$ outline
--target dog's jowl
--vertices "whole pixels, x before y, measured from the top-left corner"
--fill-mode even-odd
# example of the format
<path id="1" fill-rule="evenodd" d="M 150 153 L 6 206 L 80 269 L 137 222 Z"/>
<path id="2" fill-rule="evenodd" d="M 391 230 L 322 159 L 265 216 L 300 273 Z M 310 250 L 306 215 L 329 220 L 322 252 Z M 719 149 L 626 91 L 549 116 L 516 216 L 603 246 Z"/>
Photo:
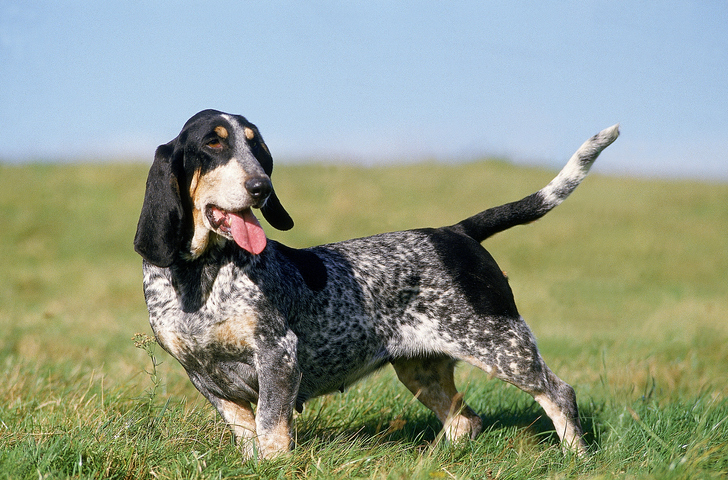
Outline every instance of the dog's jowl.
<path id="1" fill-rule="evenodd" d="M 159 344 L 182 364 L 196 388 L 213 404 L 230 427 L 246 455 L 272 456 L 292 448 L 291 425 L 294 409 L 300 410 L 308 399 L 339 390 L 390 363 L 403 384 L 439 417 L 447 439 L 474 438 L 481 430 L 481 418 L 463 402 L 452 377 L 456 363 L 463 360 L 531 394 L 550 417 L 565 448 L 585 451 L 574 390 L 546 367 L 530 330 L 518 312 L 507 279 L 481 242 L 495 233 L 539 218 L 559 204 L 578 186 L 601 151 L 618 138 L 618 126 L 606 129 L 584 143 L 549 185 L 522 200 L 485 210 L 452 226 L 396 232 L 298 250 L 268 239 L 252 211 L 259 210 L 274 229 L 292 229 L 293 221 L 282 205 L 271 180 L 272 157 L 257 128 L 241 116 L 206 110 L 190 118 L 176 139 L 158 148 L 150 170 L 135 240 L 135 250 L 143 257 L 144 289 L 152 328 Z"/>

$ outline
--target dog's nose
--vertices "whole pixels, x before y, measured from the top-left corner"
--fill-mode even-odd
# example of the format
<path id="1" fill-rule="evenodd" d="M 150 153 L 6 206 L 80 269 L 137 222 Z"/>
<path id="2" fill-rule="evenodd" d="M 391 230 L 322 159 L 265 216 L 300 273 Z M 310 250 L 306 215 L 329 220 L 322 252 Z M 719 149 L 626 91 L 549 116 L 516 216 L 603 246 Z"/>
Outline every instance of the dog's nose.
<path id="1" fill-rule="evenodd" d="M 272 192 L 272 185 L 270 179 L 267 177 L 252 177 L 245 181 L 244 185 L 249 194 L 255 199 L 258 200 L 267 198 Z"/>

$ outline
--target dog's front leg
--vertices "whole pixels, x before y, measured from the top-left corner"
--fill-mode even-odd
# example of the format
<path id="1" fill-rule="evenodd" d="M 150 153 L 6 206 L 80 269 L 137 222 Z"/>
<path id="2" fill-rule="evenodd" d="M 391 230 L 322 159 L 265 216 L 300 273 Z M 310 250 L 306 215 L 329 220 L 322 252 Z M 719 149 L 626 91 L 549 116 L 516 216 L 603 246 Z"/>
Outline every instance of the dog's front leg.
<path id="1" fill-rule="evenodd" d="M 256 415 L 256 429 L 260 458 L 268 458 L 289 451 L 292 445 L 291 423 L 301 375 L 297 363 L 296 346 L 297 338 L 290 330 L 284 338 L 264 339 L 260 342 L 258 357 L 259 396 Z"/>
<path id="2" fill-rule="evenodd" d="M 256 432 L 255 433 L 256 426 L 254 413 L 250 402 L 241 400 L 235 402 L 217 398 L 213 398 L 212 402 L 228 425 L 234 436 L 236 444 L 238 445 L 245 459 L 251 458 L 254 454 L 254 444 Z"/>

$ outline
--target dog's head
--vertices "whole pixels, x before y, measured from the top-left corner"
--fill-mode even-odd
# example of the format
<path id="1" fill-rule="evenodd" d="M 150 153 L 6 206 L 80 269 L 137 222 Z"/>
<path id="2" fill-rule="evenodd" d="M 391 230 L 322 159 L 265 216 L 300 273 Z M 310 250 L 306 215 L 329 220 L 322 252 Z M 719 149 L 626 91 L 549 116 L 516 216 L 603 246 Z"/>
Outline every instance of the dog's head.
<path id="1" fill-rule="evenodd" d="M 145 196 L 134 242 L 135 250 L 150 263 L 163 267 L 170 266 L 178 257 L 197 258 L 213 243 L 233 240 L 242 248 L 255 256 L 265 248 L 266 237 L 251 210 L 258 207 L 267 221 L 275 228 L 285 230 L 292 228 L 293 222 L 274 192 L 270 177 L 272 172 L 272 157 L 256 126 L 241 116 L 227 114 L 213 110 L 205 110 L 189 119 L 176 139 L 158 147 L 147 179 Z"/>

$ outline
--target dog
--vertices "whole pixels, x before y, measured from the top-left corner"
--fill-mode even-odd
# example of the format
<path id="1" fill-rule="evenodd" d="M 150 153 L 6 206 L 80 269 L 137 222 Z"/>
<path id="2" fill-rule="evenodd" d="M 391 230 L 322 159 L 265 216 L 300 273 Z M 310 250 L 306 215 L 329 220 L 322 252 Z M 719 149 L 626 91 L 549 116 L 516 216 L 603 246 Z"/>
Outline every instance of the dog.
<path id="1" fill-rule="evenodd" d="M 193 385 L 212 403 L 229 427 L 245 456 L 272 457 L 292 449 L 292 416 L 309 399 L 342 389 L 390 363 L 402 383 L 441 420 L 447 441 L 476 437 L 483 427 L 480 417 L 464 403 L 452 379 L 455 365 L 462 360 L 531 394 L 551 419 L 564 449 L 586 452 L 574 390 L 551 371 L 540 356 L 533 335 L 518 311 L 505 274 L 481 244 L 486 238 L 511 227 L 537 220 L 563 201 L 584 178 L 598 155 L 619 136 L 618 125 L 605 129 L 585 142 L 548 186 L 520 200 L 480 212 L 452 226 L 394 232 L 303 249 L 294 249 L 267 238 L 251 209 L 258 209 L 273 228 L 287 231 L 294 223 L 281 203 L 271 181 L 273 159 L 257 127 L 243 117 L 208 109 L 192 116 L 175 139 L 157 149 L 149 173 L 134 244 L 143 261 L 143 285 L 152 328 L 158 343 L 184 367 Z"/>

